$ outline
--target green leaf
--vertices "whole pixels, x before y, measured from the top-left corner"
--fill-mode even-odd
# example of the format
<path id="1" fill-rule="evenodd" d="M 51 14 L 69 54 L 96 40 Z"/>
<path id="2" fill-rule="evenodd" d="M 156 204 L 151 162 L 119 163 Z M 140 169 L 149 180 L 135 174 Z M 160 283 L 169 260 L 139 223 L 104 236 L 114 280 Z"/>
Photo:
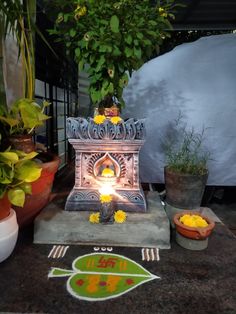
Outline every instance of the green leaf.
<path id="1" fill-rule="evenodd" d="M 25 200 L 25 193 L 22 189 L 18 188 L 13 188 L 8 191 L 8 197 L 11 203 L 16 206 L 23 207 Z"/>
<path id="2" fill-rule="evenodd" d="M 15 125 L 19 124 L 19 120 L 11 118 L 7 118 L 2 116 L 0 116 L 0 121 L 2 121 L 6 123 L 12 127 L 17 126 Z"/>
<path id="3" fill-rule="evenodd" d="M 127 58 L 128 58 L 133 55 L 133 50 L 131 48 L 127 47 L 125 47 L 125 54 Z"/>
<path id="4" fill-rule="evenodd" d="M 95 71 L 98 72 L 101 68 L 104 63 L 105 63 L 105 59 L 104 55 L 102 55 L 99 60 L 96 67 Z"/>
<path id="5" fill-rule="evenodd" d="M 144 38 L 142 37 L 144 37 L 142 33 L 139 32 L 136 34 L 137 38 L 142 39 Z"/>
<path id="6" fill-rule="evenodd" d="M 12 164 L 14 164 L 18 162 L 19 160 L 17 153 L 13 152 L 0 152 L 0 161 L 2 160 L 9 165 Z"/>
<path id="7" fill-rule="evenodd" d="M 11 165 L 3 164 L 5 163 L 0 163 L 0 183 L 6 185 L 10 185 L 8 184 L 12 183 L 14 176 L 14 170 Z"/>
<path id="8" fill-rule="evenodd" d="M 112 32 L 117 33 L 119 32 L 119 18 L 115 15 L 113 15 L 110 20 L 110 27 L 112 31 Z"/>
<path id="9" fill-rule="evenodd" d="M 81 60 L 79 63 L 79 69 L 81 72 L 84 68 L 84 64 L 85 64 L 84 60 Z"/>
<path id="10" fill-rule="evenodd" d="M 76 48 L 75 51 L 76 58 L 77 56 L 79 59 L 80 55 L 80 52 L 81 54 L 80 48 Z"/>
<path id="11" fill-rule="evenodd" d="M 41 174 L 42 168 L 39 168 L 35 162 L 30 160 L 26 160 L 19 164 L 16 170 L 16 174 L 15 175 L 17 179 L 30 183 L 35 181 L 39 178 Z"/>
<path id="12" fill-rule="evenodd" d="M 16 150 L 15 151 L 17 154 L 21 159 L 21 161 L 24 160 L 29 160 L 35 158 L 38 154 L 38 153 L 34 151 L 29 153 L 26 153 L 22 151 Z"/>
<path id="13" fill-rule="evenodd" d="M 142 53 L 140 48 L 138 48 L 134 47 L 134 55 L 139 59 L 141 59 Z"/>
<path id="14" fill-rule="evenodd" d="M 70 29 L 70 36 L 73 37 L 76 35 L 76 30 L 74 29 Z"/>
<path id="15" fill-rule="evenodd" d="M 91 90 L 90 88 L 90 95 L 93 103 L 99 102 L 102 98 L 101 93 L 101 92 L 94 89 Z"/>
<path id="16" fill-rule="evenodd" d="M 30 106 L 27 102 L 21 102 L 19 106 L 20 111 L 23 122 L 26 129 L 31 129 L 36 127 L 42 125 L 44 121 L 48 119 L 49 117 L 41 112 L 41 107 L 37 104 L 33 102 L 32 101 Z"/>
<path id="17" fill-rule="evenodd" d="M 32 187 L 30 183 L 22 183 L 21 185 L 20 183 L 20 187 L 25 193 L 26 194 L 32 194 Z"/>
<path id="18" fill-rule="evenodd" d="M 0 184 L 0 198 L 3 198 L 5 194 L 7 188 L 6 185 L 4 185 Z"/>
<path id="19" fill-rule="evenodd" d="M 111 53 L 115 56 L 120 56 L 121 54 L 121 53 L 120 49 L 116 46 L 114 46 L 113 53 Z"/>
<path id="20" fill-rule="evenodd" d="M 132 36 L 129 34 L 125 36 L 125 41 L 127 44 L 131 44 L 132 42 Z"/>

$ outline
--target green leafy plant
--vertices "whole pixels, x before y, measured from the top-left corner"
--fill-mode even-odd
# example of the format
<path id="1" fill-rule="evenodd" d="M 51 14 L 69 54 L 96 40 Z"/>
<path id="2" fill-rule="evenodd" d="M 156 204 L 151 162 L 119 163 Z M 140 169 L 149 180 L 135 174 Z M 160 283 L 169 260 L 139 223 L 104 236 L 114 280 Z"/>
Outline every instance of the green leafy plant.
<path id="1" fill-rule="evenodd" d="M 16 40 L 19 50 L 19 58 L 22 64 L 23 98 L 17 100 L 9 109 L 6 105 L 2 87 L 4 84 L 0 80 L 0 98 L 1 102 L 0 115 L 0 119 L 5 137 L 9 135 L 31 133 L 35 127 L 42 125 L 45 120 L 49 118 L 48 116 L 43 113 L 45 108 L 50 104 L 44 100 L 42 107 L 34 101 L 35 81 L 35 62 L 34 39 L 34 34 L 36 30 L 45 43 L 45 39 L 35 24 L 36 6 L 36 0 L 9 0 L 0 2 L 0 20 L 1 26 L 0 39 L 0 43 L 3 42 L 7 33 L 12 34 Z M 1 48 L 0 50 L 0 61 L 1 59 Z"/>
<path id="2" fill-rule="evenodd" d="M 203 147 L 204 135 L 205 130 L 203 129 L 201 133 L 197 133 L 193 128 L 189 130 L 186 125 L 182 125 L 180 121 L 181 117 L 180 119 L 176 120 L 176 124 L 174 128 L 170 134 L 165 139 L 164 147 L 166 159 L 166 164 L 168 168 L 173 171 L 182 173 L 187 174 L 199 175 L 207 173 L 207 163 L 210 158 L 210 152 Z"/>
<path id="3" fill-rule="evenodd" d="M 18 99 L 8 111 L 4 108 L 0 110 L 0 121 L 9 126 L 9 135 L 26 134 L 30 134 L 37 127 L 43 124 L 49 117 L 46 115 L 44 113 L 45 108 L 51 104 L 44 100 L 41 106 L 34 101 L 29 99 Z"/>
<path id="4" fill-rule="evenodd" d="M 18 206 L 23 207 L 25 200 L 25 194 L 31 194 L 31 183 L 39 178 L 42 170 L 36 162 L 31 160 L 38 154 L 34 152 L 27 154 L 21 151 L 13 150 L 9 149 L 3 152 L 0 152 L 0 198 L 2 198 L 7 194 L 9 200 L 11 204 Z"/>
<path id="5" fill-rule="evenodd" d="M 157 54 L 160 46 L 165 38 L 169 36 L 168 29 L 171 29 L 170 19 L 174 18 L 174 14 L 170 13 L 174 7 L 173 0 L 165 0 L 157 5 L 153 5 L 153 2 L 148 0 L 123 0 L 119 1 L 107 0 L 80 0 L 76 1 L 72 0 L 58 0 L 54 2 L 60 10 L 55 23 L 55 28 L 49 32 L 58 36 L 61 41 L 65 42 L 68 53 L 73 55 L 78 63 L 81 70 L 84 69 L 89 73 L 90 83 L 89 91 L 93 104 L 112 105 L 114 98 L 124 107 L 124 101 L 122 97 L 123 90 L 128 83 L 129 78 L 134 70 L 138 69 L 153 56 Z"/>

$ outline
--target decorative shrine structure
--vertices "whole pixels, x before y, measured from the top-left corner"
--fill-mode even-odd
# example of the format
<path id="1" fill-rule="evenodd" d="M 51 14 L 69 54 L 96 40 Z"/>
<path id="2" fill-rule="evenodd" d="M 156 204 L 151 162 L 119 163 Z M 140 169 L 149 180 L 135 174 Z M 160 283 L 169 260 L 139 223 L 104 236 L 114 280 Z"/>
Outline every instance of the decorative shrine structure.
<path id="1" fill-rule="evenodd" d="M 75 165 L 75 184 L 66 201 L 65 210 L 70 211 L 77 211 L 81 210 L 90 211 L 99 210 L 101 206 L 99 189 L 107 184 L 111 185 L 114 191 L 113 200 L 115 207 L 124 211 L 137 212 L 147 212 L 147 206 L 146 201 L 139 179 L 139 153 L 140 149 L 144 143 L 145 133 L 144 119 L 140 120 L 129 119 L 126 121 L 122 121 L 116 125 L 111 123 L 108 119 L 102 124 L 95 124 L 92 118 L 87 119 L 79 117 L 77 118 L 67 118 L 67 134 L 69 141 L 73 146 L 76 154 Z M 112 170 L 113 176 L 105 177 L 101 174 L 105 168 Z"/>

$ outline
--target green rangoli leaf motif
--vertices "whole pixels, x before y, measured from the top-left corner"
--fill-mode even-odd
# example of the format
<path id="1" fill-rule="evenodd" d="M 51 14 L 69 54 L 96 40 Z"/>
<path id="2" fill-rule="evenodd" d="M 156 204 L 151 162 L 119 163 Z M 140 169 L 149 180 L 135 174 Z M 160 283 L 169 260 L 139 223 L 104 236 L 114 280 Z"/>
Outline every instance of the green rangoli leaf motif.
<path id="1" fill-rule="evenodd" d="M 91 301 L 99 301 L 114 298 L 123 294 L 148 281 L 159 278 L 152 274 L 137 263 L 126 257 L 117 254 L 101 253 L 92 253 L 76 258 L 72 265 L 73 270 L 65 270 L 58 268 L 53 268 L 49 274 L 49 277 L 58 277 L 69 276 L 67 283 L 67 290 L 74 296 L 80 299 Z"/>

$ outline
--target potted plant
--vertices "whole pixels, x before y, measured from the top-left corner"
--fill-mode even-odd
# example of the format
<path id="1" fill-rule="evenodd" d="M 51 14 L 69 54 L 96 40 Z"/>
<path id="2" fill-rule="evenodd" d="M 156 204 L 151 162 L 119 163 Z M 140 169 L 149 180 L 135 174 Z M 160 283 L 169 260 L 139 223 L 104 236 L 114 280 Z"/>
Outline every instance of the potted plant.
<path id="1" fill-rule="evenodd" d="M 33 152 L 28 154 L 21 151 L 9 149 L 0 153 L 0 262 L 6 259 L 10 255 L 14 248 L 17 239 L 18 231 L 18 227 L 15 210 L 11 209 L 11 205 L 15 205 L 20 207 L 24 206 L 26 195 L 31 193 L 31 184 L 41 176 L 41 169 L 37 163 L 32 160 L 38 153 Z"/>
<path id="2" fill-rule="evenodd" d="M 173 131 L 169 138 L 165 138 L 165 143 L 166 165 L 164 169 L 164 174 L 166 194 L 166 200 L 167 206 L 171 207 L 174 212 L 183 209 L 196 209 L 200 207 L 202 198 L 207 180 L 208 176 L 207 162 L 208 162 L 210 155 L 203 145 L 204 135 L 204 129 L 201 133 L 197 133 L 193 128 L 188 130 L 186 125 L 181 125 L 179 118 L 176 123 L 176 127 Z"/>
<path id="3" fill-rule="evenodd" d="M 32 140 L 32 133 L 35 129 L 37 127 L 43 124 L 49 117 L 44 114 L 44 109 L 51 104 L 45 100 L 41 106 L 34 101 L 28 98 L 21 98 L 23 99 L 16 100 L 10 109 L 4 108 L 0 109 L 0 121 L 4 124 L 5 128 L 5 134 L 7 131 L 8 135 L 7 139 L 8 141 L 7 145 L 12 145 L 16 149 L 20 149 L 26 152 L 30 152 L 35 151 L 35 146 Z"/>
<path id="4" fill-rule="evenodd" d="M 27 152 L 35 151 L 35 147 L 32 141 L 32 134 L 36 127 L 42 125 L 48 117 L 44 112 L 45 108 L 50 104 L 45 100 L 42 105 L 37 104 L 34 99 L 35 81 L 34 46 L 34 31 L 37 28 L 34 22 L 36 7 L 36 0 L 12 1 L 5 1 L 0 4 L 0 17 L 5 30 L 10 30 L 16 39 L 19 49 L 19 58 L 22 62 L 23 72 L 22 78 L 23 82 L 23 98 L 16 100 L 10 108 L 6 106 L 2 106 L 0 112 L 0 120 L 1 126 L 4 132 L 4 137 L 10 140 L 11 147 L 17 149 L 24 150 Z M 19 224 L 22 225 L 32 221 L 38 212 L 46 205 L 49 200 L 54 177 L 59 165 L 60 160 L 57 156 L 47 153 L 37 154 L 37 160 L 39 161 L 42 171 L 40 178 L 32 184 L 32 195 L 27 195 L 23 208 L 15 207 L 17 214 Z"/>
<path id="5" fill-rule="evenodd" d="M 170 11 L 174 8 L 173 1 L 162 1 L 162 6 L 158 5 L 154 5 L 152 1 L 146 0 L 139 1 L 133 0 L 115 2 L 111 0 L 105 1 L 101 0 L 97 1 L 88 0 L 80 1 L 67 1 L 60 0 L 56 1 L 59 12 L 55 24 L 55 28 L 49 32 L 59 38 L 56 39 L 65 43 L 67 52 L 77 61 L 81 70 L 85 70 L 89 73 L 90 84 L 89 91 L 93 104 L 98 107 L 112 107 L 114 103 L 122 107 L 124 106 L 124 101 L 122 97 L 123 90 L 128 84 L 129 78 L 134 70 L 138 70 L 143 64 L 158 53 L 159 47 L 165 38 L 169 36 L 168 29 L 171 29 L 170 20 L 175 17 Z"/>

